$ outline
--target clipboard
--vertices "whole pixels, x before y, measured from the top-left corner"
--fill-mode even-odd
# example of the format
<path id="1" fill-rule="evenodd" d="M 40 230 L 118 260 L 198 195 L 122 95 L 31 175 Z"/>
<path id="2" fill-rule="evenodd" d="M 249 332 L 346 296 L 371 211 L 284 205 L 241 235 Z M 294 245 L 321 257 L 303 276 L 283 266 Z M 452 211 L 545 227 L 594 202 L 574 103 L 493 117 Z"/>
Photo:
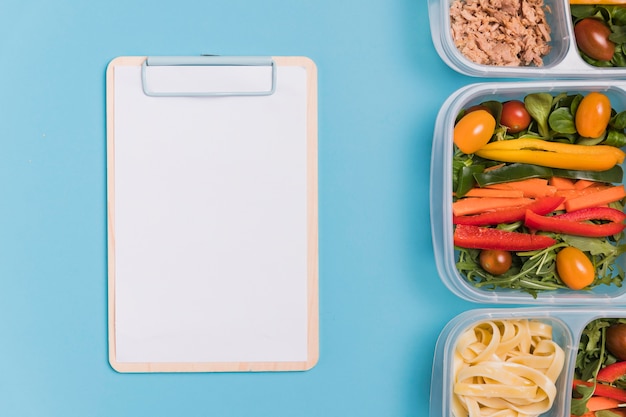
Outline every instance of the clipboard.
<path id="1" fill-rule="evenodd" d="M 117 372 L 200 372 L 301 371 L 313 368 L 319 357 L 318 264 L 317 77 L 315 62 L 305 57 L 241 57 L 201 56 L 197 57 L 117 57 L 110 62 L 106 70 L 108 263 L 108 323 L 109 363 Z"/>

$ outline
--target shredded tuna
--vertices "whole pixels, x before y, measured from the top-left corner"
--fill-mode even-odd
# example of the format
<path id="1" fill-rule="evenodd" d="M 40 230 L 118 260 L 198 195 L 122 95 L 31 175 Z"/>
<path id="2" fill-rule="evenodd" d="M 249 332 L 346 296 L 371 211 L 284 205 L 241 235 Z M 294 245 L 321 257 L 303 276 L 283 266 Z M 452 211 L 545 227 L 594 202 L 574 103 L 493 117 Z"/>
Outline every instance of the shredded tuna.
<path id="1" fill-rule="evenodd" d="M 550 12 L 549 8 L 543 4 L 543 0 L 454 0 L 450 8 L 451 32 L 455 45 L 463 55 L 474 62 L 485 65 L 506 66 L 524 66 L 529 65 L 542 66 L 544 56 L 550 52 L 549 44 L 551 31 L 546 19 L 546 13 Z"/>

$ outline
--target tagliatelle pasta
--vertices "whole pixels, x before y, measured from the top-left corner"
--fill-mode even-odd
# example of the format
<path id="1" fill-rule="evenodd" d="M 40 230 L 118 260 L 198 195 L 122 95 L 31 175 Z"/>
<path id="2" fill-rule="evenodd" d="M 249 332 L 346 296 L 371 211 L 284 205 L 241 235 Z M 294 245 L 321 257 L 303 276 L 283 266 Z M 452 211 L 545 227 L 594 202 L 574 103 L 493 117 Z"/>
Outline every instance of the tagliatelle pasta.
<path id="1" fill-rule="evenodd" d="M 552 327 L 544 322 L 522 319 L 503 319 L 482 322 L 467 330 L 458 338 L 453 361 L 453 379 L 452 412 L 455 417 L 524 417 L 540 415 L 551 408 L 557 393 L 556 381 L 562 370 L 565 358 L 563 349 L 552 340 Z"/>

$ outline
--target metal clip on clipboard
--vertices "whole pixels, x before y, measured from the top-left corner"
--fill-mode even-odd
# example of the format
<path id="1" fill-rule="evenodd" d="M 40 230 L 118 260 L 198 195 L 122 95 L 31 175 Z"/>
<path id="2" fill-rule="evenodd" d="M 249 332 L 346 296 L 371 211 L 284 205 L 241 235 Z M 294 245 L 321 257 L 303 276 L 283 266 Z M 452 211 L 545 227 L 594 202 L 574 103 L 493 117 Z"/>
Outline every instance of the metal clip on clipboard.
<path id="1" fill-rule="evenodd" d="M 201 97 L 222 96 L 266 96 L 271 95 L 275 92 L 276 86 L 276 66 L 274 60 L 270 57 L 230 56 L 232 57 L 208 55 L 201 56 L 182 57 L 172 56 L 161 56 L 147 57 L 142 65 L 141 73 L 143 90 L 146 95 L 158 97 L 195 96 Z M 148 71 L 148 67 L 198 67 L 201 66 L 242 67 L 271 67 L 271 83 L 269 88 L 261 90 L 213 91 L 160 91 L 153 89 L 149 80 Z"/>

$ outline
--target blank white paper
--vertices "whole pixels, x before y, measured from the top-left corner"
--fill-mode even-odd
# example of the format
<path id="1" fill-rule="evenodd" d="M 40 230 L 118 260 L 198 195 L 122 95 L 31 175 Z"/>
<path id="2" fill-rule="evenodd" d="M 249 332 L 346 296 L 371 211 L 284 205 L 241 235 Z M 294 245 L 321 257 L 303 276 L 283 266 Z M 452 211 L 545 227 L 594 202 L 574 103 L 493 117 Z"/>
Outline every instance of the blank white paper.
<path id="1" fill-rule="evenodd" d="M 307 355 L 306 70 L 299 67 L 278 67 L 276 91 L 270 96 L 192 97 L 148 97 L 141 89 L 141 69 L 137 66 L 120 66 L 115 69 L 115 162 L 115 312 L 116 354 L 118 362 L 187 362 L 306 361 Z M 259 67 L 258 75 L 260 84 L 267 83 L 267 69 Z M 187 83 L 193 84 L 195 70 L 184 74 Z M 248 71 L 246 88 L 256 76 Z M 202 68 L 210 74 L 211 66 Z"/>

